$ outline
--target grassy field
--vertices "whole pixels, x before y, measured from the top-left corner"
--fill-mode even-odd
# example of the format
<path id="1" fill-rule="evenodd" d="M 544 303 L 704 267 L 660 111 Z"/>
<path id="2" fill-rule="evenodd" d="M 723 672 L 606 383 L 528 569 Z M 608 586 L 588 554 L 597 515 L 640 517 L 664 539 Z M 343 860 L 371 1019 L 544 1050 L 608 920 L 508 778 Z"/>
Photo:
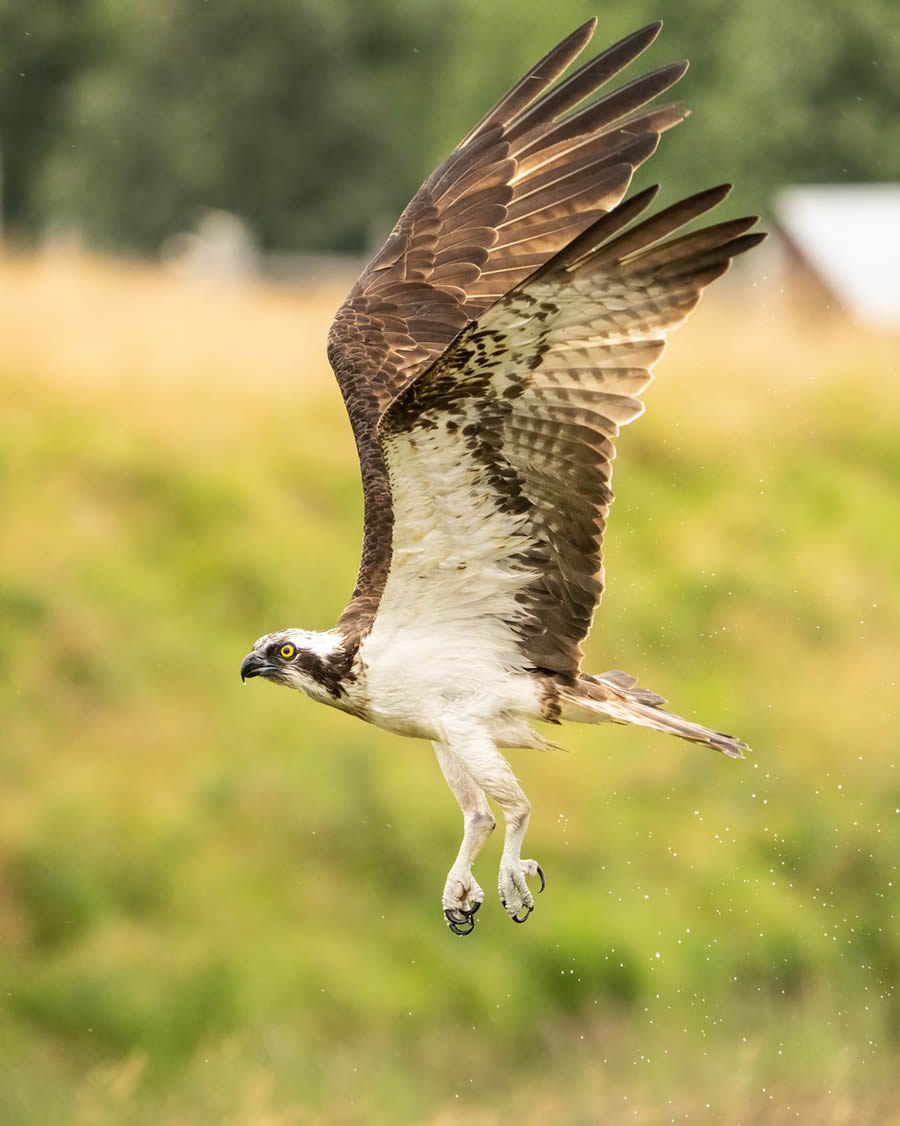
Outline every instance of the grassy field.
<path id="1" fill-rule="evenodd" d="M 258 681 L 241 688 L 237 667 L 256 635 L 286 625 L 331 626 L 354 582 L 362 507 L 350 433 L 324 360 L 324 332 L 341 293 L 213 286 L 146 268 L 53 257 L 0 263 L 0 1120 L 6 1126 L 268 1126 L 378 1124 L 809 1123 L 900 1124 L 900 940 L 896 907 L 900 834 L 900 439 L 900 355 L 896 343 L 837 321 L 791 321 L 774 292 L 745 309 L 707 301 L 671 346 L 640 422 L 622 438 L 607 556 L 610 586 L 588 647 L 590 669 L 626 668 L 688 715 L 743 736 L 756 752 L 743 764 L 640 729 L 567 729 L 564 754 L 514 753 L 514 765 L 535 805 L 528 849 L 548 871 L 548 889 L 526 927 L 512 927 L 490 892 L 474 936 L 462 942 L 443 927 L 438 898 L 461 831 L 457 810 L 426 745 L 389 736 Z M 501 842 L 494 836 L 476 870 L 491 889 Z"/>

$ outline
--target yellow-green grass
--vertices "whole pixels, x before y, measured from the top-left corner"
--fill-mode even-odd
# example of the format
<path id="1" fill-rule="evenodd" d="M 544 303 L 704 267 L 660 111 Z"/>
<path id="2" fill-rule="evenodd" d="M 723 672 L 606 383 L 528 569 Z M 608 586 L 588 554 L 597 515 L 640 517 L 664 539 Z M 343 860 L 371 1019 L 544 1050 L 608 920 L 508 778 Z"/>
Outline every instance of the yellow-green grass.
<path id="1" fill-rule="evenodd" d="M 648 416 L 623 433 L 607 552 L 609 588 L 587 649 L 590 669 L 625 668 L 683 712 L 747 739 L 755 753 L 743 764 L 639 729 L 569 728 L 559 737 L 569 753 L 514 753 L 514 765 L 535 805 L 528 846 L 550 881 L 526 927 L 512 927 L 491 893 L 500 841 L 492 839 L 476 869 L 489 894 L 473 938 L 459 941 L 443 927 L 438 896 L 459 838 L 459 815 L 427 745 L 392 737 L 266 684 L 240 685 L 238 664 L 257 634 L 285 625 L 331 626 L 356 574 L 361 503 L 352 438 L 324 359 L 324 336 L 341 288 L 311 293 L 190 281 L 152 268 L 50 256 L 0 264 L 0 504 L 0 1120 L 5 1124 L 192 1124 L 596 1122 L 897 1123 L 900 942 L 898 935 L 900 576 L 900 357 L 896 342 L 838 321 L 792 321 L 775 293 L 732 305 L 707 301 L 673 343 L 647 396 Z"/>

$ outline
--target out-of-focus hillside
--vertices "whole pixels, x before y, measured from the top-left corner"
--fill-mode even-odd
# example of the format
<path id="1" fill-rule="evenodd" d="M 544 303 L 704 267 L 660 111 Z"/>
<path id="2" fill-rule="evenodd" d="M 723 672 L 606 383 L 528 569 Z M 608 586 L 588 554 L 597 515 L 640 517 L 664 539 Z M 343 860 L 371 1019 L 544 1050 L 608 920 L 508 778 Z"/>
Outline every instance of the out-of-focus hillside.
<path id="1" fill-rule="evenodd" d="M 529 843 L 550 881 L 526 927 L 512 927 L 490 892 L 474 936 L 463 943 L 442 926 L 439 895 L 458 842 L 459 814 L 426 745 L 389 736 L 263 683 L 240 686 L 238 664 L 256 635 L 275 627 L 332 625 L 356 574 L 361 504 L 352 439 L 324 359 L 324 332 L 341 294 L 213 285 L 142 267 L 53 257 L 0 263 L 0 536 L 0 1119 L 5 1124 L 194 1124 L 594 1122 L 897 1123 L 900 942 L 896 915 L 900 796 L 897 680 L 900 673 L 900 368 L 896 343 L 837 321 L 790 321 L 775 293 L 746 308 L 706 300 L 661 363 L 645 417 L 622 437 L 607 555 L 610 585 L 588 648 L 590 668 L 626 668 L 684 712 L 741 735 L 755 750 L 743 764 L 637 729 L 567 729 L 564 754 L 514 753 L 514 764 L 535 806 Z M 500 841 L 490 841 L 476 871 L 492 889 Z"/>

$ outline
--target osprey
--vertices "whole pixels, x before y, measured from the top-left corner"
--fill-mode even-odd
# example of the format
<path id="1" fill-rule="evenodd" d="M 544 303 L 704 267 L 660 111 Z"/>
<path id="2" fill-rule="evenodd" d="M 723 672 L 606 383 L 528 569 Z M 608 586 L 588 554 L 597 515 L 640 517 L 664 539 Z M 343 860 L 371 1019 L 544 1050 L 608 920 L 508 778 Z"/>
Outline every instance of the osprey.
<path id="1" fill-rule="evenodd" d="M 520 856 L 531 808 L 500 748 L 550 746 L 530 721 L 639 724 L 742 758 L 744 743 L 663 709 L 664 700 L 618 670 L 594 676 L 582 670 L 582 646 L 603 588 L 602 537 L 613 496 L 609 483 L 619 428 L 643 412 L 639 399 L 672 331 L 695 306 L 703 289 L 764 236 L 748 233 L 757 217 L 729 220 L 674 238 L 667 237 L 724 199 L 730 186 L 713 187 L 633 224 L 656 195 L 655 187 L 624 199 L 635 170 L 688 111 L 676 105 L 642 108 L 684 75 L 688 62 L 675 62 L 581 105 L 656 39 L 661 23 L 641 28 L 557 82 L 587 43 L 597 22 L 591 19 L 548 53 L 484 117 L 419 189 L 337 313 L 329 333 L 328 352 L 356 438 L 364 495 L 364 541 L 356 588 L 334 628 L 321 633 L 289 628 L 260 638 L 241 665 L 242 678 L 262 676 L 395 733 L 432 740 L 439 765 L 464 814 L 464 837 L 443 889 L 443 915 L 454 934 L 470 934 L 484 895 L 470 869 L 496 822 L 487 798 L 496 799 L 506 821 L 499 875 L 499 899 L 515 923 L 525 922 L 534 905 L 528 878 L 545 879 L 538 863 Z"/>

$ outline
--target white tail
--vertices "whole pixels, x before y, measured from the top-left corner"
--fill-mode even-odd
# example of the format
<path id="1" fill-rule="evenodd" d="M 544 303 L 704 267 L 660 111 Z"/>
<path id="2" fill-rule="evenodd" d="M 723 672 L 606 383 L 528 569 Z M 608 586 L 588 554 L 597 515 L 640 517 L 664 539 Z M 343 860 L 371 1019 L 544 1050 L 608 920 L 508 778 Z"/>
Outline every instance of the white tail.
<path id="1" fill-rule="evenodd" d="M 743 758 L 748 746 L 732 736 L 705 727 L 662 708 L 663 698 L 652 692 L 636 687 L 637 679 L 616 669 L 598 676 L 582 674 L 571 690 L 561 689 L 562 719 L 585 723 L 611 722 L 640 725 L 674 735 L 691 742 L 708 746 L 732 758 Z"/>

